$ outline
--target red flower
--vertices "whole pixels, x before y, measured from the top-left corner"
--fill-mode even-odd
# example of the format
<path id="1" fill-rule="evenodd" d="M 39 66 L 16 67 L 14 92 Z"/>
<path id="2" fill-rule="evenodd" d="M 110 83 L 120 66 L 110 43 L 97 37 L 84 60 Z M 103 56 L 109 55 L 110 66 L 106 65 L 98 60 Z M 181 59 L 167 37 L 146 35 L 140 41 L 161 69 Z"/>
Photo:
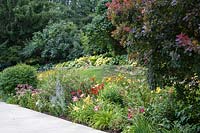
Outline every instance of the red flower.
<path id="1" fill-rule="evenodd" d="M 99 90 L 100 90 L 104 88 L 104 83 L 103 83 L 99 85 Z"/>
<path id="2" fill-rule="evenodd" d="M 72 91 L 70 92 L 72 96 L 75 96 L 77 93 L 74 91 Z"/>
<path id="3" fill-rule="evenodd" d="M 99 91 L 99 90 L 93 87 L 91 89 L 91 93 L 95 95 L 97 95 Z"/>
<path id="4" fill-rule="evenodd" d="M 77 92 L 78 96 L 79 95 L 82 93 L 82 90 L 78 89 Z"/>

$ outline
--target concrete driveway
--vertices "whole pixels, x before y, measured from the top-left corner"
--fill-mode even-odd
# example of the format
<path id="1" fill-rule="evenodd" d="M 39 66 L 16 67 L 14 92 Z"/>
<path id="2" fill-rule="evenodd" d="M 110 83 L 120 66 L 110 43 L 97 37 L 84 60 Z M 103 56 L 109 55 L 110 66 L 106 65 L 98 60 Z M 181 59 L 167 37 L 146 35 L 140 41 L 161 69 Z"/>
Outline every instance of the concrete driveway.
<path id="1" fill-rule="evenodd" d="M 77 124 L 61 119 L 51 116 L 37 112 L 14 105 L 7 104 L 2 102 L 0 102 L 0 133 L 104 133 L 104 132 L 93 129 L 79 124 Z"/>

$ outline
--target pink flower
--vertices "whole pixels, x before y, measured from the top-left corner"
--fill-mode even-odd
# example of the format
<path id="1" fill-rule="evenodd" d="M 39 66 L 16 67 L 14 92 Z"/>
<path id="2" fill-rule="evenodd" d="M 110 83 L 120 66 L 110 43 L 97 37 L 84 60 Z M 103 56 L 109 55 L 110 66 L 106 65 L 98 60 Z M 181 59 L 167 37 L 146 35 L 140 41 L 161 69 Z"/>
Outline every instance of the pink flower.
<path id="1" fill-rule="evenodd" d="M 77 96 L 73 96 L 72 99 L 73 102 L 77 102 L 79 100 Z"/>
<path id="2" fill-rule="evenodd" d="M 127 32 L 130 32 L 131 30 L 131 28 L 129 27 L 123 27 L 123 30 Z"/>
<path id="3" fill-rule="evenodd" d="M 128 115 L 128 119 L 131 119 L 133 117 L 132 113 L 129 112 Z"/>
<path id="4" fill-rule="evenodd" d="M 145 111 L 144 107 L 141 107 L 139 110 L 140 113 L 145 113 Z"/>
<path id="5" fill-rule="evenodd" d="M 99 106 L 95 106 L 94 109 L 94 111 L 97 111 L 101 108 Z"/>
<path id="6" fill-rule="evenodd" d="M 144 7 L 141 11 L 142 14 L 144 14 L 146 10 L 145 9 Z"/>
<path id="7" fill-rule="evenodd" d="M 128 108 L 128 119 L 131 119 L 133 116 L 133 110 L 130 108 Z"/>
<path id="8" fill-rule="evenodd" d="M 106 7 L 110 7 L 111 3 L 109 2 L 108 1 L 105 5 Z"/>
<path id="9" fill-rule="evenodd" d="M 82 98 L 86 95 L 84 94 L 82 94 L 81 93 L 80 98 Z"/>
<path id="10" fill-rule="evenodd" d="M 189 36 L 183 33 L 182 33 L 176 36 L 176 42 L 181 46 L 187 46 L 191 45 L 191 41 L 189 37 L 187 37 Z"/>

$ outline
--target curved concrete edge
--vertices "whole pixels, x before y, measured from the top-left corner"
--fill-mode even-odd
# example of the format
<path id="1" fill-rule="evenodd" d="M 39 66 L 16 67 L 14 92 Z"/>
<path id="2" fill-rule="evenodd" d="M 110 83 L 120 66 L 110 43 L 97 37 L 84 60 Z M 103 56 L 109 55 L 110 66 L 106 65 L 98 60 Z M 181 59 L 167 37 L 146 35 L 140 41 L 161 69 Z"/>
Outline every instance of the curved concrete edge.
<path id="1" fill-rule="evenodd" d="M 93 129 L 89 127 L 78 124 L 68 121 L 52 116 L 38 112 L 28 109 L 20 107 L 17 105 L 5 104 L 7 103 L 0 102 L 0 133 L 105 133 L 105 132 Z"/>

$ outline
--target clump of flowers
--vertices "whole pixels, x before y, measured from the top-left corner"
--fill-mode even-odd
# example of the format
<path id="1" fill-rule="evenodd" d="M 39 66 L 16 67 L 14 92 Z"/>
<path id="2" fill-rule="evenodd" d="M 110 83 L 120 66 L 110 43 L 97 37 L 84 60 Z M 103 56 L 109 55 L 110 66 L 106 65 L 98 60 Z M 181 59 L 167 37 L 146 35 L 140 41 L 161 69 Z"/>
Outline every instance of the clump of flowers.
<path id="1" fill-rule="evenodd" d="M 104 80 L 106 83 L 113 82 L 119 82 L 124 80 L 125 78 L 126 80 L 126 77 L 120 74 L 116 76 L 111 76 L 104 78 Z"/>
<path id="2" fill-rule="evenodd" d="M 136 108 L 132 109 L 134 108 L 128 108 L 128 114 L 127 115 L 128 119 L 131 119 L 136 115 L 145 113 L 145 108 L 143 107 L 140 107 Z"/>
<path id="3" fill-rule="evenodd" d="M 84 100 L 83 98 L 83 102 L 88 105 L 92 103 L 92 100 L 89 94 Z"/>
<path id="4" fill-rule="evenodd" d="M 57 72 L 54 70 L 49 70 L 47 71 L 41 72 L 37 74 L 37 76 L 38 80 L 42 80 L 47 78 L 51 75 L 55 74 Z"/>
<path id="5" fill-rule="evenodd" d="M 177 43 L 179 47 L 181 47 L 185 48 L 185 51 L 188 52 L 192 52 L 192 51 L 196 52 L 200 51 L 200 46 L 198 46 L 198 41 L 197 40 L 191 41 L 192 40 L 188 37 L 189 36 L 183 33 L 182 33 L 176 36 L 176 43 Z"/>
<path id="6" fill-rule="evenodd" d="M 91 87 L 90 91 L 91 93 L 92 94 L 97 95 L 98 94 L 100 90 L 104 89 L 104 83 L 100 83 L 102 84 L 96 84 L 95 86 Z"/>
<path id="7" fill-rule="evenodd" d="M 131 108 L 129 108 L 128 111 L 128 116 L 127 114 L 128 119 L 131 119 L 133 116 L 133 112 Z"/>
<path id="8" fill-rule="evenodd" d="M 40 93 L 40 91 L 38 89 L 34 88 L 30 85 L 26 84 L 18 84 L 16 88 L 15 87 L 16 93 L 17 95 L 22 96 L 26 94 L 28 92 L 30 92 L 32 95 L 33 96 Z"/>
<path id="9" fill-rule="evenodd" d="M 76 90 L 78 91 L 72 91 L 70 92 L 72 97 L 72 101 L 75 102 L 80 101 L 78 100 L 82 98 L 86 95 L 84 94 L 83 94 L 81 89 Z"/>

